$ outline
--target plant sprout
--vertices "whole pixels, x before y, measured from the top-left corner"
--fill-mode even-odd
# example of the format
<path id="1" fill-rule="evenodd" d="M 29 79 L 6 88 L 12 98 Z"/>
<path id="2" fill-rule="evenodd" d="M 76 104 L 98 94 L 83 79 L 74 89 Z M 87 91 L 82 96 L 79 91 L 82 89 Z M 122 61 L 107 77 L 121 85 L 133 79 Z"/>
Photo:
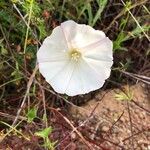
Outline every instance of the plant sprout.
<path id="1" fill-rule="evenodd" d="M 47 37 L 44 41 L 42 45 L 37 53 L 37 58 L 39 66 L 40 73 L 44 76 L 46 80 L 53 88 L 57 92 L 62 94 L 66 94 L 70 96 L 76 96 L 74 95 L 84 94 L 93 91 L 102 87 L 106 79 L 110 76 L 111 68 L 113 62 L 112 41 L 101 31 L 94 29 L 88 25 L 82 24 L 78 24 L 71 20 L 62 23 L 53 30 L 51 35 Z"/>

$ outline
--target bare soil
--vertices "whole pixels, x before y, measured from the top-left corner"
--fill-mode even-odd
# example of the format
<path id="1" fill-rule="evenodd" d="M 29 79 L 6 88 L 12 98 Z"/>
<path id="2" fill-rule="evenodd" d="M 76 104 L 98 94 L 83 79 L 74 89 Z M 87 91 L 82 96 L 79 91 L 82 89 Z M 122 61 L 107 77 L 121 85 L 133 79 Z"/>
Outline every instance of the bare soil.
<path id="1" fill-rule="evenodd" d="M 53 130 L 49 138 L 53 141 L 57 141 L 55 150 L 89 150 L 89 147 L 84 143 L 82 139 L 75 131 L 70 125 L 74 126 L 87 142 L 92 146 L 92 150 L 150 150 L 150 99 L 149 95 L 150 91 L 146 85 L 141 83 L 136 84 L 131 86 L 127 85 L 120 88 L 99 91 L 95 95 L 84 97 L 86 99 L 90 99 L 86 102 L 80 106 L 70 105 L 71 107 L 68 108 L 63 106 L 61 109 L 53 108 L 51 110 L 48 118 L 51 123 Z M 6 137 L 0 144 L 0 150 L 46 150 L 41 146 L 43 142 L 40 138 L 36 137 L 33 133 L 41 128 L 41 124 L 37 121 L 31 124 L 25 124 L 20 128 L 23 134 L 30 137 L 30 141 L 26 140 L 21 136 L 13 134 L 13 133 Z M 125 92 L 127 88 L 134 94 L 131 101 L 124 100 L 120 101 L 115 98 L 116 93 L 122 92 L 122 88 Z M 0 131 L 0 140 L 3 135 L 3 131 Z M 69 124 L 64 118 L 64 115 L 69 120 Z M 92 99 L 89 98 L 93 97 Z"/>
<path id="2" fill-rule="evenodd" d="M 150 150 L 150 102 L 149 91 L 145 84 L 138 83 L 129 87 L 133 94 L 133 100 L 129 101 L 123 100 L 125 101 L 120 101 L 115 98 L 116 93 L 121 92 L 120 89 L 116 89 L 99 92 L 96 96 L 83 106 L 81 107 L 71 107 L 70 112 L 79 123 L 80 125 L 81 120 L 87 120 L 85 126 L 89 128 L 94 134 L 89 134 L 89 138 L 93 140 L 102 146 L 110 150 L 116 150 L 123 149 L 130 150 L 128 149 L 145 150 Z M 99 146 L 94 148 L 99 150 Z M 124 88 L 128 88 L 128 86 L 124 86 Z"/>

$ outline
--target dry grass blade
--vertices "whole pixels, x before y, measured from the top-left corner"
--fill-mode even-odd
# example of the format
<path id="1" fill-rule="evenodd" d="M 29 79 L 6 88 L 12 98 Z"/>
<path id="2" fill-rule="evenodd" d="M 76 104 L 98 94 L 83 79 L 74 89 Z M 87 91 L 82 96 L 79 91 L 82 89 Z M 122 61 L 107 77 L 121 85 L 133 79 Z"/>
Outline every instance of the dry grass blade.
<path id="1" fill-rule="evenodd" d="M 126 101 L 127 103 L 128 114 L 129 116 L 130 125 L 131 137 L 132 137 L 131 140 L 132 146 L 132 150 L 134 150 L 134 146 L 133 133 L 133 125 L 131 115 L 130 105 L 128 101 Z"/>
<path id="2" fill-rule="evenodd" d="M 135 79 L 143 82 L 150 85 L 150 78 L 142 75 L 139 75 L 131 73 L 124 71 L 119 71 L 123 73 L 124 73 L 124 74 L 129 76 Z"/>
<path id="3" fill-rule="evenodd" d="M 13 127 L 17 122 L 18 118 L 22 110 L 25 103 L 27 97 L 29 93 L 31 85 L 32 85 L 35 75 L 38 69 L 38 65 L 37 64 L 29 80 L 27 85 L 27 89 L 22 102 L 20 107 L 17 112 L 17 114 L 12 125 Z"/>
<path id="4" fill-rule="evenodd" d="M 4 117 L 10 120 L 14 120 L 15 118 L 15 116 L 11 115 L 6 113 L 0 112 L 0 116 Z M 26 117 L 20 116 L 17 118 L 21 120 L 26 120 Z"/>
<path id="5" fill-rule="evenodd" d="M 41 43 L 37 38 L 37 36 L 33 31 L 29 25 L 28 21 L 27 23 L 24 17 L 16 5 L 17 4 L 13 4 L 14 9 L 16 10 L 23 21 L 24 22 L 28 29 L 30 29 L 31 32 L 36 39 L 39 44 L 40 46 L 41 44 Z"/>

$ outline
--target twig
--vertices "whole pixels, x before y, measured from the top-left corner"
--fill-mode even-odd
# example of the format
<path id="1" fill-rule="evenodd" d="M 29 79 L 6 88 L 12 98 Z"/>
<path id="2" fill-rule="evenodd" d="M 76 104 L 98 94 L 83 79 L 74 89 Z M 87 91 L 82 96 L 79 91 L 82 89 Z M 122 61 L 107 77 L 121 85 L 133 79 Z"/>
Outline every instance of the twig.
<path id="1" fill-rule="evenodd" d="M 20 16 L 22 20 L 23 20 L 27 27 L 31 29 L 30 27 L 24 18 L 20 11 L 17 7 L 16 4 L 13 3 L 13 6 Z"/>
<path id="2" fill-rule="evenodd" d="M 82 134 L 78 131 L 76 127 L 72 126 L 74 125 L 69 121 L 69 119 L 64 116 L 59 112 L 55 109 L 53 108 L 49 108 L 51 109 L 58 113 L 62 118 L 63 116 L 63 118 L 72 128 L 73 129 L 72 132 L 76 132 L 77 134 L 81 139 L 87 146 L 89 149 L 90 150 L 94 150 L 90 144 L 86 141 Z"/>
<path id="3" fill-rule="evenodd" d="M 150 111 L 147 109 L 138 104 L 136 101 L 132 100 L 131 102 L 132 102 L 140 108 L 144 110 L 145 111 L 150 114 Z"/>
<path id="4" fill-rule="evenodd" d="M 46 106 L 45 99 L 45 95 L 44 90 L 40 84 L 39 86 L 41 90 L 42 96 L 43 105 L 44 111 L 44 119 L 47 119 L 43 121 L 45 121 L 45 123 L 46 129 L 48 126 L 47 117 Z"/>
<path id="5" fill-rule="evenodd" d="M 9 119 L 14 120 L 15 116 L 11 115 L 7 113 L 0 112 L 0 116 L 2 116 L 6 118 L 7 117 Z M 17 118 L 21 120 L 26 120 L 26 117 L 20 116 Z"/>
<path id="6" fill-rule="evenodd" d="M 87 140 L 92 143 L 100 147 L 101 148 L 103 149 L 101 150 L 108 150 L 110 149 L 106 149 L 100 145 L 102 144 L 100 143 L 94 142 L 96 141 L 91 139 L 87 137 L 86 138 Z M 113 143 L 115 142 L 109 140 L 102 137 L 101 136 L 102 139 L 118 147 L 122 148 L 122 150 L 123 150 L 123 146 L 121 146 L 117 143 Z"/>
<path id="7" fill-rule="evenodd" d="M 124 110 L 119 117 L 112 125 L 109 129 L 108 132 L 110 132 L 116 123 L 120 120 L 124 113 Z"/>
<path id="8" fill-rule="evenodd" d="M 13 4 L 13 6 L 18 13 L 21 18 L 27 27 L 28 28 L 29 28 L 34 37 L 37 39 L 37 36 L 36 35 L 31 28 L 24 18 L 20 11 L 17 7 L 16 4 Z M 38 39 L 37 42 L 41 45 L 40 41 Z"/>
<path id="9" fill-rule="evenodd" d="M 6 137 L 6 136 L 10 134 L 13 130 L 21 135 L 23 136 L 21 137 L 23 137 L 27 140 L 29 141 L 30 139 L 16 129 L 17 126 L 21 124 L 23 120 L 21 120 L 18 124 L 14 126 L 10 126 L 10 125 L 4 122 L 0 121 L 0 123 L 1 123 L 9 127 L 10 129 L 6 132 L 8 133 L 4 134 L 0 140 L 1 143 Z"/>
<path id="10" fill-rule="evenodd" d="M 12 125 L 13 127 L 17 122 L 18 118 L 22 110 L 25 103 L 27 97 L 29 93 L 31 85 L 32 85 L 35 75 L 38 69 L 38 65 L 37 64 L 31 76 L 30 77 L 30 78 L 27 85 L 27 89 L 24 97 L 20 107 L 17 112 L 17 114 Z"/>
<path id="11" fill-rule="evenodd" d="M 128 100 L 127 102 L 127 106 L 129 118 L 130 124 L 131 137 L 133 137 L 133 134 L 132 122 L 130 108 Z M 132 150 L 134 150 L 134 147 L 133 138 L 131 140 L 132 146 Z"/>
<path id="12" fill-rule="evenodd" d="M 135 79 L 143 82 L 147 84 L 150 84 L 150 78 L 145 76 L 142 76 L 131 73 L 124 71 L 121 70 L 119 71 Z"/>
<path id="13" fill-rule="evenodd" d="M 121 115 L 119 117 L 112 125 L 107 132 L 106 134 L 108 137 L 110 133 L 109 133 L 119 120 L 120 120 L 124 113 L 124 110 Z M 109 140 L 103 137 L 101 137 L 102 139 L 118 147 L 121 147 L 123 150 L 123 147 L 118 144 L 113 142 L 114 141 L 109 141 Z M 101 144 L 105 141 L 98 143 Z"/>
<path id="14" fill-rule="evenodd" d="M 140 134 L 144 132 L 149 132 L 150 131 L 150 127 L 149 129 L 140 131 L 136 133 L 135 133 L 128 137 L 123 140 L 122 142 L 124 142 L 128 140 L 132 137 Z"/>
<path id="15" fill-rule="evenodd" d="M 96 139 L 95 138 L 95 136 L 98 130 L 101 123 L 101 121 L 97 121 L 99 122 L 97 123 L 95 128 L 93 132 L 90 137 L 91 137 L 92 140 Z"/>
<path id="16" fill-rule="evenodd" d="M 108 91 L 106 92 L 105 92 L 98 102 L 95 106 L 91 113 L 90 112 L 89 118 L 93 116 L 95 111 L 99 105 L 100 103 L 103 99 L 106 94 L 110 92 Z"/>

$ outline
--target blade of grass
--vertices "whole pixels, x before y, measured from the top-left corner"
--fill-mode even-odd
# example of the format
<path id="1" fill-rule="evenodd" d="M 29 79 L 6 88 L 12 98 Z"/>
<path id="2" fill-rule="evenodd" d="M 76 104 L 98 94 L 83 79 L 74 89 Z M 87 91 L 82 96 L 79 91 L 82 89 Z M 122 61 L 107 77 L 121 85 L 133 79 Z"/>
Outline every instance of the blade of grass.
<path id="1" fill-rule="evenodd" d="M 150 16 L 150 11 L 148 9 L 145 5 L 142 5 L 143 7 Z"/>
<path id="2" fill-rule="evenodd" d="M 90 26 L 94 26 L 99 19 L 101 19 L 101 15 L 108 1 L 106 0 L 99 0 L 99 8 L 97 12 L 96 13 L 95 17 L 93 18 L 92 25 Z"/>
<path id="3" fill-rule="evenodd" d="M 62 21 L 62 15 L 63 17 L 64 8 L 66 0 L 63 0 L 63 4 L 62 5 L 60 14 L 60 18 L 59 19 L 61 23 Z"/>
<path id="4" fill-rule="evenodd" d="M 93 15 L 92 12 L 92 8 L 90 3 L 87 4 L 88 17 L 88 24 L 92 26 Z"/>
<path id="5" fill-rule="evenodd" d="M 15 128 L 24 120 L 21 120 L 17 125 L 13 127 L 13 126 L 10 125 L 5 122 L 1 121 L 0 122 L 1 123 L 5 125 L 11 129 L 2 137 L 2 138 L 0 142 L 3 140 L 4 140 L 4 138 L 8 135 L 13 131 L 14 131 L 19 134 L 24 138 L 29 141 L 30 139 L 27 137 L 22 133 Z"/>
<path id="6" fill-rule="evenodd" d="M 125 7 L 126 9 L 134 20 L 139 28 L 143 33 L 150 43 L 150 38 L 149 37 L 145 32 L 139 23 L 133 15 L 130 10 L 126 5 L 123 0 L 121 0 L 121 1 Z"/>
<path id="7" fill-rule="evenodd" d="M 36 39 L 40 46 L 41 44 L 39 40 L 38 40 L 36 35 L 26 21 L 24 17 L 16 5 L 17 4 L 13 4 L 14 9 L 15 9 L 23 21 L 27 27 L 28 28 L 29 28 L 31 32 Z"/>
<path id="8" fill-rule="evenodd" d="M 118 18 L 119 18 L 127 12 L 127 11 L 132 9 L 143 4 L 147 2 L 149 0 L 144 0 L 142 1 L 141 1 L 137 3 L 134 4 L 128 8 L 128 10 L 125 8 L 117 15 L 109 25 L 105 30 L 105 32 L 109 32 L 108 31 Z"/>
<path id="9" fill-rule="evenodd" d="M 4 83 L 5 84 L 0 85 L 0 88 L 10 83 L 20 80 L 21 79 L 25 77 L 20 77 L 15 79 L 14 79 Z"/>
<path id="10" fill-rule="evenodd" d="M 33 5 L 34 0 L 31 0 L 30 5 L 29 16 L 28 20 L 27 25 L 26 35 L 24 45 L 24 55 L 26 51 L 28 37 L 29 33 L 29 28 L 31 20 L 32 15 L 32 11 Z"/>

